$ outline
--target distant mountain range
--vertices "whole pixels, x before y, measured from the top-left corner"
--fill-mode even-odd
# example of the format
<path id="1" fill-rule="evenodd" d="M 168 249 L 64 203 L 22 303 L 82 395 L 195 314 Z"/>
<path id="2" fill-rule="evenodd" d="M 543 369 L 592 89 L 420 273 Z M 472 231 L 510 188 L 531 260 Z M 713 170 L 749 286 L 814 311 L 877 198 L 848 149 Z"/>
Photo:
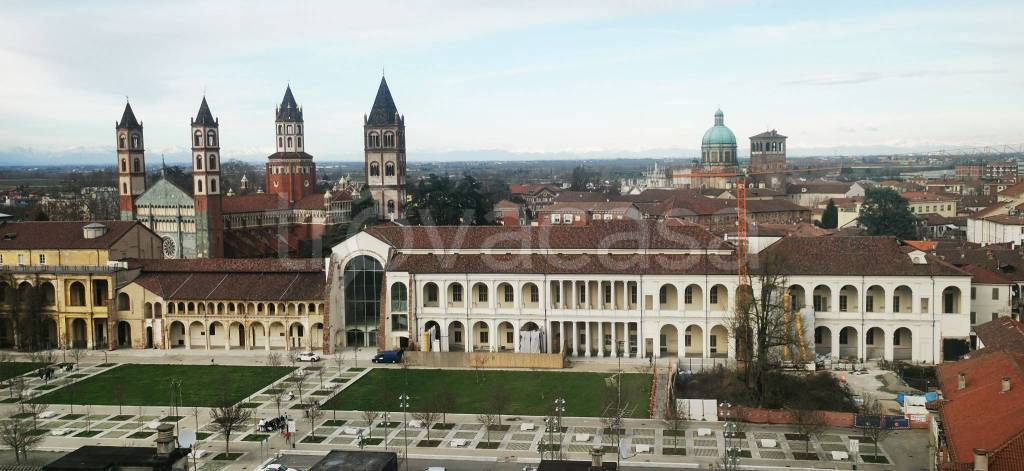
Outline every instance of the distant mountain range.
<path id="1" fill-rule="evenodd" d="M 649 159 L 679 159 L 686 160 L 698 158 L 699 149 L 664 148 L 638 151 L 600 151 L 578 152 L 563 151 L 553 152 L 518 152 L 496 149 L 441 151 L 412 149 L 409 153 L 409 162 L 528 161 L 630 159 L 638 158 Z M 0 149 L 0 166 L 102 165 L 114 163 L 114 149 L 110 147 L 82 147 L 59 151 L 48 151 L 24 148 Z M 900 154 L 930 151 L 944 147 L 937 145 L 925 147 L 866 146 L 840 146 L 828 148 L 792 149 L 789 157 L 822 157 Z M 150 148 L 147 152 L 148 165 L 158 164 L 162 155 L 168 164 L 186 164 L 190 162 L 188 149 L 155 150 Z M 361 153 L 314 153 L 315 158 L 321 162 L 357 162 L 362 160 Z M 253 163 L 262 163 L 267 155 L 254 151 L 249 153 L 225 154 L 224 159 L 237 159 Z M 748 153 L 742 146 L 739 150 L 742 159 Z"/>

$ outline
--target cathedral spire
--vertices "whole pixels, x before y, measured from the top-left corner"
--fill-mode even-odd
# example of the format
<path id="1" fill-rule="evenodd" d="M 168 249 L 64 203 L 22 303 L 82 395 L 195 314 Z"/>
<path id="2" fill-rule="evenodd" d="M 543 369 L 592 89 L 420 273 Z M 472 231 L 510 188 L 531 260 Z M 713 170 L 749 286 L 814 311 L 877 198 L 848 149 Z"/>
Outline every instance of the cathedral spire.
<path id="1" fill-rule="evenodd" d="M 121 119 L 117 126 L 118 128 L 125 129 L 141 129 L 142 127 L 140 123 L 137 120 L 129 103 L 126 100 L 126 105 Z"/>
<path id="2" fill-rule="evenodd" d="M 384 79 L 383 75 L 370 113 L 366 123 L 368 125 L 392 125 L 397 124 L 397 108 L 395 104 L 385 78 Z"/>
<path id="3" fill-rule="evenodd" d="M 206 99 L 204 96 L 197 114 L 193 122 L 193 124 L 216 127 L 217 125 L 217 121 L 213 116 Z"/>
<path id="4" fill-rule="evenodd" d="M 292 122 L 303 122 L 302 110 L 297 103 L 290 88 L 290 85 L 288 85 L 280 105 L 277 110 L 277 121 Z"/>

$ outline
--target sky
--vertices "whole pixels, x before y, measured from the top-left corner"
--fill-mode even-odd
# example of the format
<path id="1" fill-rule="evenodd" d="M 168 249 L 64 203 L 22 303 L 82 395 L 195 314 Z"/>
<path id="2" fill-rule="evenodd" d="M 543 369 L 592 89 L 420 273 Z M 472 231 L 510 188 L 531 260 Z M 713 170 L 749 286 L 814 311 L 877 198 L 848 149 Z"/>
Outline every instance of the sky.
<path id="1" fill-rule="evenodd" d="M 772 128 L 788 136 L 791 156 L 893 152 L 1024 143 L 1020 125 L 1024 122 L 1024 1 L 858 1 L 754 2 L 732 1 L 485 1 L 293 2 L 281 1 L 155 2 L 94 1 L 12 2 L 4 5 L 0 23 L 0 165 L 26 159 L 42 163 L 114 158 L 114 122 L 121 116 L 126 96 L 145 127 L 147 154 L 187 157 L 189 118 L 195 115 L 204 93 L 221 124 L 222 155 L 256 161 L 273 152 L 274 110 L 289 83 L 305 113 L 307 150 L 321 160 L 361 160 L 362 116 L 368 112 L 383 72 L 406 123 L 409 161 L 492 155 L 533 156 L 548 154 L 694 156 L 718 106 L 746 153 L 747 137 Z"/>

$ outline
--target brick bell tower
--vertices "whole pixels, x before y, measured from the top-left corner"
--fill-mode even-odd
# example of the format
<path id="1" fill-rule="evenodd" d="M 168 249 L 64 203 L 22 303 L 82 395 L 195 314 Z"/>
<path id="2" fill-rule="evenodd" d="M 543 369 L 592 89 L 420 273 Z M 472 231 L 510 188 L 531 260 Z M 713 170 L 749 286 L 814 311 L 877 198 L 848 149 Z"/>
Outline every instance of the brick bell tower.
<path id="1" fill-rule="evenodd" d="M 117 142 L 117 155 L 120 219 L 127 221 L 135 220 L 135 199 L 146 191 L 146 187 L 143 130 L 142 124 L 138 122 L 129 103 L 126 104 L 121 120 L 115 125 Z"/>
<path id="2" fill-rule="evenodd" d="M 382 77 L 370 114 L 364 117 L 364 139 L 366 183 L 376 204 L 379 218 L 387 220 L 396 220 L 402 217 L 406 200 L 405 184 L 406 180 L 406 164 L 404 116 L 399 114 L 385 79 Z"/>
<path id="3" fill-rule="evenodd" d="M 268 157 L 266 168 L 267 193 L 275 193 L 289 205 L 302 199 L 306 196 L 316 192 L 316 168 L 312 156 L 304 151 L 304 122 L 302 109 L 297 103 L 288 85 L 281 103 L 276 110 L 276 152 Z"/>
<path id="4" fill-rule="evenodd" d="M 205 97 L 204 96 L 196 117 L 191 120 L 192 142 L 193 188 L 195 207 L 196 241 L 196 256 L 202 258 L 223 258 L 223 233 L 221 184 L 219 148 L 219 121 L 213 117 Z"/>

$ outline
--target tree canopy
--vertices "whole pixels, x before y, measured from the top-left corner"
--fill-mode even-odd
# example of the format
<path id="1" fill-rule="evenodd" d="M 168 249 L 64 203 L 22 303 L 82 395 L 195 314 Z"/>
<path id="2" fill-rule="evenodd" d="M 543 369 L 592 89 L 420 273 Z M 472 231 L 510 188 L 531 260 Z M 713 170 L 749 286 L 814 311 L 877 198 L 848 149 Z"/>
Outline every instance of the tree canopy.
<path id="1" fill-rule="evenodd" d="M 494 203 L 493 195 L 483 190 L 479 181 L 469 174 L 464 175 L 461 179 L 453 180 L 448 175 L 440 176 L 431 173 L 427 178 L 420 180 L 411 191 L 412 203 L 407 207 L 406 216 L 410 224 L 427 225 L 487 225 L 491 223 L 490 218 Z"/>
<path id="2" fill-rule="evenodd" d="M 917 237 L 916 218 L 910 210 L 908 202 L 892 188 L 869 188 L 866 192 L 864 201 L 859 216 L 859 224 L 866 228 L 868 235 L 891 235 L 903 239 L 913 239 Z"/>
<path id="3" fill-rule="evenodd" d="M 822 214 L 821 220 L 818 226 L 825 229 L 835 229 L 838 225 L 838 209 L 834 203 L 834 201 L 830 199 L 827 204 L 827 205 Z"/>

